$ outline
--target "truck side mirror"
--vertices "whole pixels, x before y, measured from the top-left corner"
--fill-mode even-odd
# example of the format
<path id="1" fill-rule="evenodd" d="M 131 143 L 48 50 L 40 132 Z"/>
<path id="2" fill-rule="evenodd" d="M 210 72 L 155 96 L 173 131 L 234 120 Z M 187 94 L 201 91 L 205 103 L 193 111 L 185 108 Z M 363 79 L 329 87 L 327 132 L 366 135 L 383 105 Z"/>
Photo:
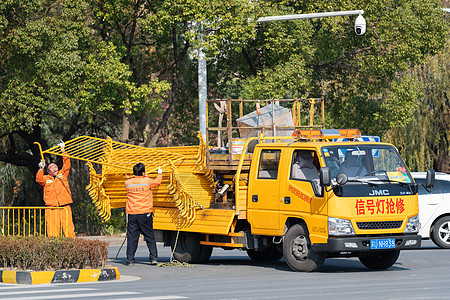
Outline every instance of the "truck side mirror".
<path id="1" fill-rule="evenodd" d="M 428 169 L 426 177 L 426 183 L 425 187 L 430 189 L 434 186 L 435 182 L 435 170 L 433 169 Z"/>
<path id="2" fill-rule="evenodd" d="M 323 187 L 329 186 L 331 185 L 330 170 L 328 167 L 321 167 L 319 171 L 320 185 Z"/>

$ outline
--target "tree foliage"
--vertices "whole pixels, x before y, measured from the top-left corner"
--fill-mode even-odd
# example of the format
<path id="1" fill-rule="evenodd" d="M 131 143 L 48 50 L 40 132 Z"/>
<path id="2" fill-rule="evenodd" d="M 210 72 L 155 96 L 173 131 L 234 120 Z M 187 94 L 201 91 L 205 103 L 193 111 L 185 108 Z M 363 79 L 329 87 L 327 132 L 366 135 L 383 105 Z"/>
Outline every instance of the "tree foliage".
<path id="1" fill-rule="evenodd" d="M 450 173 L 450 101 L 449 88 L 450 84 L 449 80 L 450 70 L 450 49 L 447 47 L 446 51 L 428 59 L 425 63 L 405 73 L 407 80 L 415 82 L 421 93 L 416 106 L 412 113 L 412 118 L 402 126 L 395 127 L 386 133 L 386 139 L 392 143 L 396 144 L 410 169 L 416 171 L 423 171 L 429 168 L 433 168 L 438 171 Z"/>
<path id="2" fill-rule="evenodd" d="M 195 67 L 189 60 L 196 57 L 200 46 L 211 57 L 220 52 L 220 44 L 224 40 L 238 47 L 253 33 L 252 27 L 248 26 L 247 19 L 250 15 L 252 6 L 245 0 L 229 1 L 168 0 L 152 1 L 135 0 L 113 1 L 101 0 L 99 1 L 89 1 L 93 12 L 94 18 L 92 26 L 103 41 L 109 41 L 116 46 L 121 56 L 121 61 L 127 64 L 132 72 L 134 81 L 139 85 L 146 83 L 152 79 L 166 80 L 171 83 L 171 88 L 165 99 L 165 112 L 162 118 L 158 118 L 150 112 L 132 113 L 126 112 L 123 117 L 121 141 L 139 143 L 146 146 L 155 146 L 177 104 L 183 106 L 183 101 L 192 101 L 193 94 L 188 90 L 188 98 L 183 97 L 183 90 L 192 86 L 195 90 L 196 84 L 183 71 L 193 74 L 197 72 Z M 194 131 L 191 136 L 196 136 Z M 184 81 L 189 78 L 188 82 Z"/>
<path id="3" fill-rule="evenodd" d="M 2 112 L 0 119 L 1 136 L 9 136 L 9 151 L 0 154 L 0 160 L 28 167 L 33 172 L 37 170 L 38 154 L 33 142 L 40 142 L 45 149 L 50 145 L 54 145 L 58 138 L 68 139 L 77 132 L 83 133 L 88 125 L 101 131 L 105 130 L 104 122 L 125 108 L 129 110 L 157 110 L 157 96 L 166 88 L 155 82 L 137 87 L 136 83 L 130 80 L 131 73 L 127 65 L 120 62 L 121 58 L 112 43 L 97 40 L 89 28 L 89 7 L 85 1 L 29 1 L 25 3 L 21 1 L 10 0 L 3 3 L 2 27 L 0 45 L 5 57 L 1 60 L 0 73 L 1 77 L 0 104 Z M 33 152 L 34 156 L 26 152 L 29 148 Z M 53 134 L 60 135 L 55 140 Z M 44 132 L 48 127 L 49 133 Z M 23 139 L 17 140 L 18 135 Z"/>
<path id="4" fill-rule="evenodd" d="M 287 14 L 362 9 L 367 23 L 367 34 L 357 37 L 353 31 L 354 16 L 262 23 L 256 27 L 256 36 L 243 47 L 243 53 L 238 55 L 244 57 L 247 64 L 238 69 L 230 67 L 229 84 L 235 84 L 237 79 L 241 86 L 240 97 L 261 99 L 286 97 L 325 96 L 328 125 L 335 127 L 357 127 L 367 134 L 382 134 L 390 128 L 408 120 L 420 94 L 411 82 L 401 81 L 401 72 L 423 62 L 426 57 L 437 53 L 442 50 L 446 40 L 447 23 L 442 21 L 443 13 L 436 1 L 379 1 L 258 1 L 263 15 L 282 15 Z"/>

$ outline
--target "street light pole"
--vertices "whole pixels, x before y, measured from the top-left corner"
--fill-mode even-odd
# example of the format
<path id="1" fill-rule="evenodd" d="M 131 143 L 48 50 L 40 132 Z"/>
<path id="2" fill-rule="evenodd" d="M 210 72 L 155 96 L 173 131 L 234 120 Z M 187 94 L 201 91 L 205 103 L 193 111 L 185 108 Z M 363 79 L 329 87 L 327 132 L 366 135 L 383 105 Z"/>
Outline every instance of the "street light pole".
<path id="1" fill-rule="evenodd" d="M 320 18 L 329 17 L 343 16 L 350 15 L 360 15 L 364 14 L 364 10 L 353 10 L 351 11 L 345 11 L 329 12 L 319 13 L 299 14 L 276 16 L 262 17 L 257 20 L 258 23 L 268 22 L 275 21 L 285 21 L 289 20 L 306 19 Z"/>
<path id="2" fill-rule="evenodd" d="M 199 47 L 198 54 L 199 58 L 198 59 L 198 78 L 199 100 L 199 129 L 206 143 L 206 136 L 207 118 L 206 114 L 207 108 L 206 110 L 207 88 L 207 71 L 205 54 L 202 50 L 202 46 Z"/>

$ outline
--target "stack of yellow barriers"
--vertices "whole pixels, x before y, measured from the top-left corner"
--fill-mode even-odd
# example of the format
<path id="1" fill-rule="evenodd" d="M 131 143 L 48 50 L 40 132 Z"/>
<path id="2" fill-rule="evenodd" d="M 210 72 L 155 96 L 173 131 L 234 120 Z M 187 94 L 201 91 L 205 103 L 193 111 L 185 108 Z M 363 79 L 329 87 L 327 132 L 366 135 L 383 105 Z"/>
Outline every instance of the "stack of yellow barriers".
<path id="1" fill-rule="evenodd" d="M 105 221 L 110 219 L 111 209 L 125 207 L 126 199 L 126 191 L 124 182 L 133 175 L 132 169 L 135 164 L 141 162 L 145 164 L 147 176 L 155 177 L 159 165 L 163 168 L 163 180 L 160 186 L 153 189 L 154 203 L 155 210 L 160 209 L 171 216 L 173 222 L 178 222 L 179 215 L 183 216 L 184 222 L 194 221 L 196 210 L 208 208 L 213 198 L 212 190 L 214 185 L 212 172 L 206 169 L 206 146 L 200 134 L 199 136 L 200 144 L 196 146 L 190 146 L 159 148 L 149 148 L 117 142 L 110 139 L 101 139 L 93 137 L 83 136 L 65 142 L 65 151 L 70 158 L 86 161 L 90 175 L 90 184 L 86 187 L 101 216 Z M 63 155 L 58 145 L 42 152 L 55 155 Z"/>

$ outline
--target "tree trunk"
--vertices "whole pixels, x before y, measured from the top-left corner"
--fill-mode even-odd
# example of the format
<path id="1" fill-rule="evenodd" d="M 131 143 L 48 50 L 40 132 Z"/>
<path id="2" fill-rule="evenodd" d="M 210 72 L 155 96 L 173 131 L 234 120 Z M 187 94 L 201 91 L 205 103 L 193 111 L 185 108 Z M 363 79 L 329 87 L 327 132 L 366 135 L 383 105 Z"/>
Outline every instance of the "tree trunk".
<path id="1" fill-rule="evenodd" d="M 158 125 L 155 131 L 151 137 L 151 139 L 148 139 L 147 145 L 145 146 L 150 147 L 156 147 L 157 142 L 159 138 L 161 135 L 162 130 L 166 125 L 172 112 L 173 112 L 175 103 L 175 99 L 172 99 L 172 100 L 164 114 L 161 121 Z"/>
<path id="2" fill-rule="evenodd" d="M 186 55 L 189 44 L 190 43 L 186 42 L 185 47 L 178 57 L 177 36 L 175 26 L 172 30 L 172 34 L 173 54 L 174 58 L 173 63 L 173 75 L 171 96 L 171 100 L 168 107 L 164 113 L 161 121 L 158 125 L 150 139 L 147 139 L 147 147 L 155 147 L 159 138 L 160 138 L 162 130 L 167 124 L 168 120 L 174 109 L 176 103 L 177 93 L 176 95 L 177 72 L 177 65 L 179 60 Z"/>
<path id="3" fill-rule="evenodd" d="M 449 146 L 446 138 L 446 134 L 444 132 L 441 136 L 438 154 L 437 153 L 437 158 L 435 162 L 435 167 L 436 171 L 447 173 L 450 173 L 450 157 L 448 151 Z"/>
<path id="4" fill-rule="evenodd" d="M 129 140 L 130 130 L 130 115 L 126 113 L 125 108 L 122 115 L 122 129 L 121 142 L 125 143 Z"/>
<path id="5" fill-rule="evenodd" d="M 3 180 L 0 181 L 2 184 L 2 201 L 1 206 L 4 206 L 5 204 L 5 192 L 4 187 Z"/>

